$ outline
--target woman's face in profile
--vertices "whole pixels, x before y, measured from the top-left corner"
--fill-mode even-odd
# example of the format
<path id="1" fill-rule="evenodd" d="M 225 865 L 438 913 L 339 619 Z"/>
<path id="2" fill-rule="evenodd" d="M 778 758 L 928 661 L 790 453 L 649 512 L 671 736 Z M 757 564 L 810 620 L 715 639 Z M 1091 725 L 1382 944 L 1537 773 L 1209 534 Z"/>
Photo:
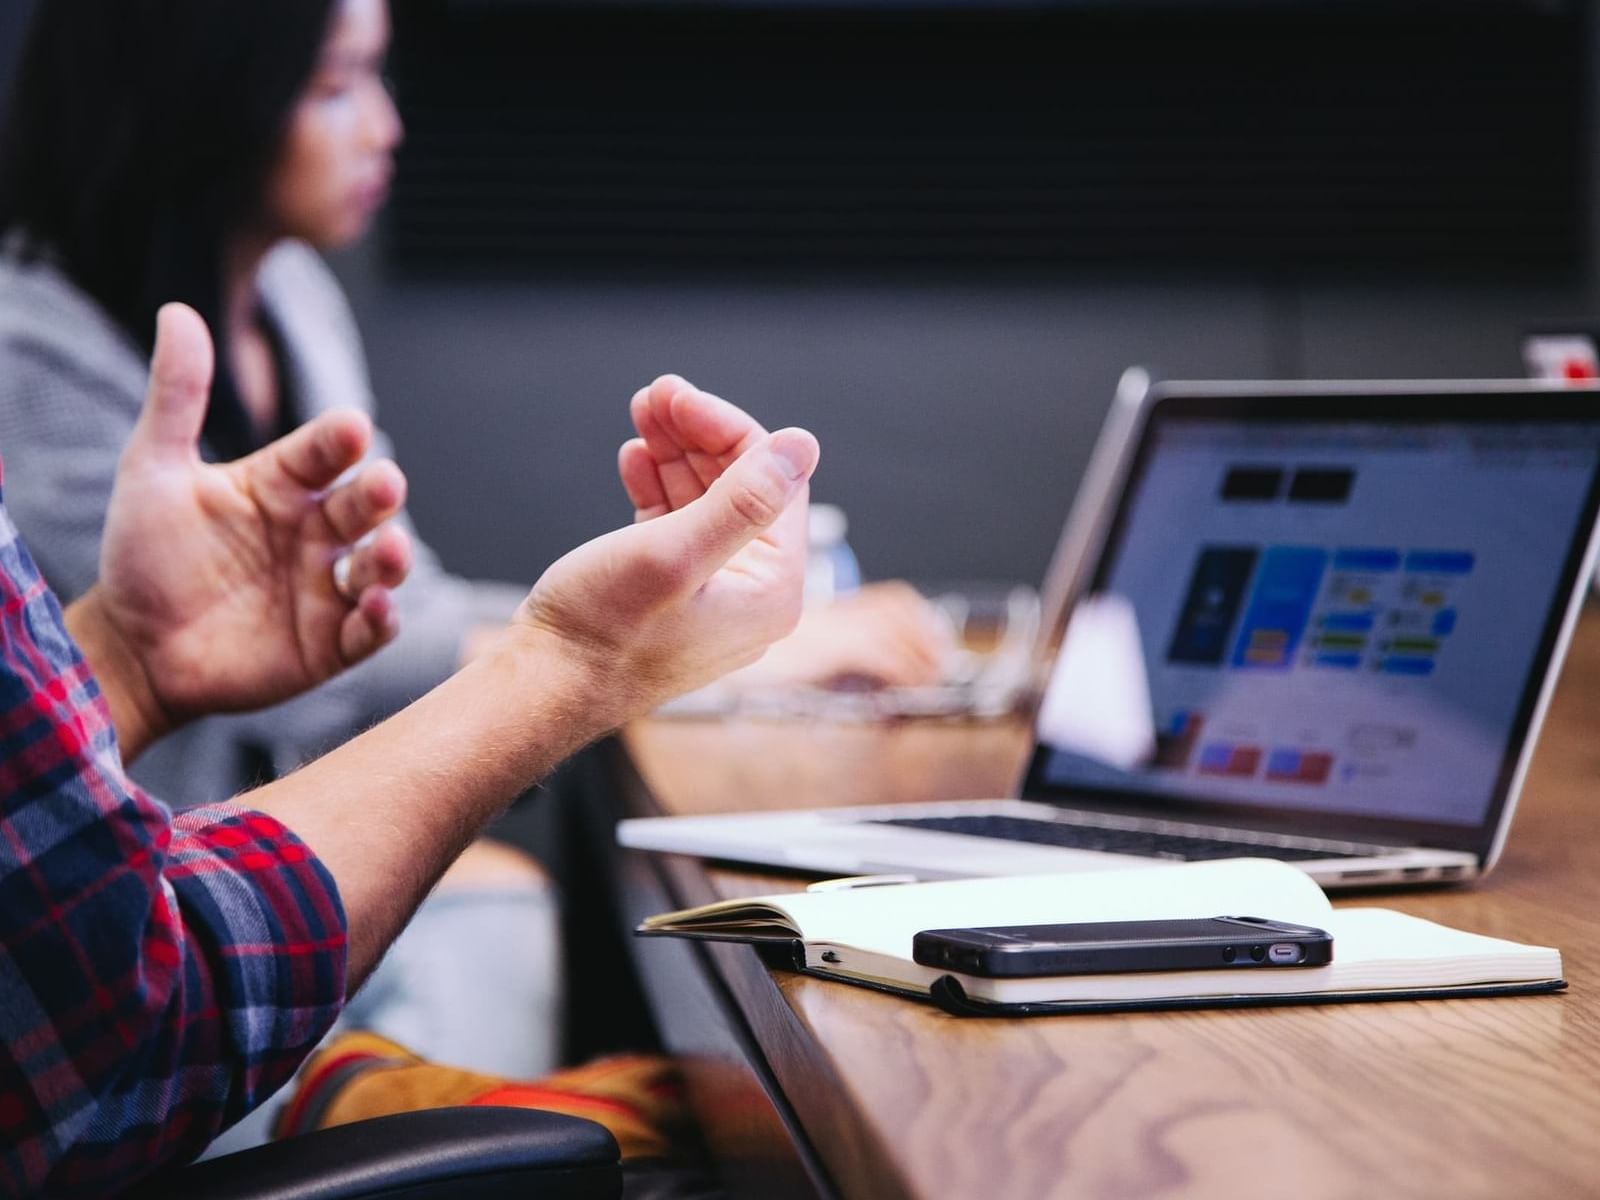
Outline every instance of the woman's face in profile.
<path id="1" fill-rule="evenodd" d="M 387 0 L 337 0 L 329 33 L 312 76 L 293 108 L 283 150 L 269 182 L 265 216 L 273 237 L 297 237 L 321 248 L 336 247 L 362 236 L 386 198 L 393 169 L 393 153 L 404 131 L 382 76 L 389 39 Z"/>

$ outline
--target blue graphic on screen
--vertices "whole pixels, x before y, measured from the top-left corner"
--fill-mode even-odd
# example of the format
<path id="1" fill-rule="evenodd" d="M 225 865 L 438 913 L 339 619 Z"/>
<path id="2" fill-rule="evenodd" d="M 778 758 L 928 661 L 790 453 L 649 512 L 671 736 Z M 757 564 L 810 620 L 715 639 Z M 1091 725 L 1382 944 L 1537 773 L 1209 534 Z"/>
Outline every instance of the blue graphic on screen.
<path id="1" fill-rule="evenodd" d="M 1464 575 L 1471 572 L 1476 558 L 1471 552 L 1413 551 L 1406 556 L 1405 565 L 1407 571 L 1412 572 L 1445 575 Z"/>
<path id="2" fill-rule="evenodd" d="M 1326 550 L 1309 547 L 1271 547 L 1265 552 L 1232 659 L 1236 668 L 1279 669 L 1291 666 L 1317 597 L 1328 558 Z"/>
<path id="3" fill-rule="evenodd" d="M 1333 567 L 1334 571 L 1385 572 L 1397 570 L 1401 564 L 1401 555 L 1398 550 L 1370 548 L 1343 548 L 1335 553 Z"/>

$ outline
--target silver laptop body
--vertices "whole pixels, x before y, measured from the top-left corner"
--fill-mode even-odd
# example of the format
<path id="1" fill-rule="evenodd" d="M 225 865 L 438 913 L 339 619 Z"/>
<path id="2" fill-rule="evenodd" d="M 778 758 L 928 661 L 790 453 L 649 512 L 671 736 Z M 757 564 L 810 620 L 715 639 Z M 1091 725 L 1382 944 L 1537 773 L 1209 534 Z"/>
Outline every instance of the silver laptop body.
<path id="1" fill-rule="evenodd" d="M 1600 407 L 1591 394 L 1518 383 L 1166 384 L 1147 391 L 1131 372 L 1118 392 L 1044 585 L 1045 611 L 1056 634 L 1042 646 L 1035 747 L 1015 798 L 623 821 L 617 836 L 627 846 L 836 874 L 908 874 L 923 878 L 1096 869 L 1125 863 L 1255 855 L 1287 859 L 1328 887 L 1426 883 L 1479 876 L 1498 858 L 1595 559 L 1600 498 Z"/>

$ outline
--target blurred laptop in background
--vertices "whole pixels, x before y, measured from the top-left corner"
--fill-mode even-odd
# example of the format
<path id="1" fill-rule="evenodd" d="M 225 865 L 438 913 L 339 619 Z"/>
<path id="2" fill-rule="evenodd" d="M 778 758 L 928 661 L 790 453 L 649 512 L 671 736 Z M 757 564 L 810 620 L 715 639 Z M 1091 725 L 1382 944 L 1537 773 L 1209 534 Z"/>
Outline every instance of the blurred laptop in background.
<path id="1" fill-rule="evenodd" d="M 796 687 L 721 689 L 714 687 L 677 699 L 657 711 L 659 716 L 693 718 L 734 715 L 843 721 L 867 721 L 907 717 L 1000 718 L 1026 710 L 1037 697 L 1064 624 L 1064 608 L 1074 590 L 1087 547 L 1124 472 L 1132 435 L 1141 420 L 1150 390 L 1150 375 L 1144 368 L 1130 367 L 1122 374 L 1074 500 L 1070 516 L 1039 590 L 1027 585 L 973 584 L 933 590 L 929 597 L 948 620 L 956 649 L 945 665 L 943 680 L 925 687 Z M 843 513 L 832 505 L 813 504 L 811 538 L 814 562 L 808 570 L 808 591 L 812 578 L 826 578 L 829 597 L 841 575 L 859 585 L 860 569 L 844 540 L 848 526 Z"/>

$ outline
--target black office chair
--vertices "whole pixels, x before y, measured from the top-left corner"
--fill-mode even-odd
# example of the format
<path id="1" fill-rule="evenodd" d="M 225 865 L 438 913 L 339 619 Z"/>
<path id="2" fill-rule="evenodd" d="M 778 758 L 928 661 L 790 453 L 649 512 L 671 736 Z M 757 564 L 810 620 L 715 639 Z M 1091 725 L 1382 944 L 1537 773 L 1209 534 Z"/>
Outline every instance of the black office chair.
<path id="1" fill-rule="evenodd" d="M 166 1172 L 143 1186 L 124 1200 L 427 1200 L 617 1200 L 623 1190 L 618 1146 L 610 1132 L 592 1121 L 538 1110 L 498 1107 L 454 1107 L 406 1113 L 332 1127 Z"/>

